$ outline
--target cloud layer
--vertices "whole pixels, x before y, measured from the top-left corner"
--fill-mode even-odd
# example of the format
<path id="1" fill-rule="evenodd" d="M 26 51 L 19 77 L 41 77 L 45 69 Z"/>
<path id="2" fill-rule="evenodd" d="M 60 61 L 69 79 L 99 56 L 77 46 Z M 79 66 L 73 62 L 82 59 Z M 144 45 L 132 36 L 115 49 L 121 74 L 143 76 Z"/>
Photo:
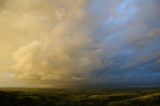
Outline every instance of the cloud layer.
<path id="1" fill-rule="evenodd" d="M 0 65 L 3 70 L 13 74 L 13 77 L 18 81 L 31 84 L 31 85 L 36 83 L 44 86 L 60 87 L 93 86 L 123 85 L 142 84 L 158 84 L 160 80 L 159 66 L 160 48 L 160 21 L 159 23 L 160 15 L 159 11 L 160 9 L 160 4 L 159 0 L 141 0 L 143 1 L 135 0 L 97 0 L 67 0 L 23 0 L 16 0 L 12 1 L 8 0 L 2 0 L 0 3 L 0 11 L 1 15 L 0 20 L 0 35 L 2 39 L 0 39 L 0 46 L 3 51 L 1 53 L 1 61 Z"/>

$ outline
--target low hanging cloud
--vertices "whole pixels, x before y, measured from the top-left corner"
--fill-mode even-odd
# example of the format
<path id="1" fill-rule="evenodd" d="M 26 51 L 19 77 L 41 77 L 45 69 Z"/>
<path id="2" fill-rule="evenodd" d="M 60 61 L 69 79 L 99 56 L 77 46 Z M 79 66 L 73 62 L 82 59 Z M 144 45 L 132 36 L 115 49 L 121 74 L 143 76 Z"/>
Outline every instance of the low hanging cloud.
<path id="1" fill-rule="evenodd" d="M 160 25 L 159 20 L 160 16 L 159 11 L 160 4 L 158 0 L 113 0 L 66 0 L 16 0 L 12 1 L 8 0 L 1 0 L 0 5 L 0 11 L 1 15 L 0 20 L 0 34 L 2 39 L 0 39 L 0 46 L 3 50 L 0 56 L 1 61 L 4 67 L 9 67 L 9 72 L 13 74 L 16 80 L 31 84 L 47 85 L 55 87 L 86 86 L 94 85 L 95 86 L 122 83 L 135 83 L 141 78 L 136 74 L 140 71 L 141 75 L 142 83 L 147 82 L 159 82 L 159 78 L 154 75 L 159 75 L 159 71 L 158 61 L 160 56 L 159 53 Z"/>
<path id="2" fill-rule="evenodd" d="M 26 9 L 27 13 L 21 13 L 26 15 L 20 16 L 15 17 L 21 22 L 15 23 L 20 26 L 15 26 L 17 30 L 20 28 L 27 32 L 33 31 L 33 33 L 40 34 L 41 38 L 32 40 L 24 45 L 20 46 L 13 54 L 14 59 L 16 64 L 12 66 L 12 68 L 16 74 L 16 77 L 21 80 L 28 81 L 33 83 L 37 82 L 41 84 L 46 83 L 54 86 L 57 85 L 70 86 L 70 84 L 78 81 L 87 79 L 87 73 L 92 70 L 101 67 L 101 55 L 103 54 L 103 50 L 97 47 L 90 35 L 91 28 L 85 27 L 89 25 L 88 21 L 89 17 L 85 9 L 86 7 L 86 0 L 79 0 L 75 2 L 73 6 L 69 6 L 73 1 L 71 0 L 67 2 L 63 0 L 57 1 L 59 2 L 53 1 L 48 1 L 48 7 L 40 7 L 45 14 L 42 16 L 38 16 L 37 13 L 39 10 L 34 9 L 28 10 L 36 6 L 40 6 L 47 2 L 40 0 L 42 1 L 36 1 L 36 3 L 29 1 L 28 4 L 30 7 Z M 31 12 L 36 10 L 35 14 Z M 29 34 L 30 37 L 35 36 Z M 53 5 L 49 5 L 50 2 Z M 21 25 L 26 25 L 22 27 Z M 14 3 L 18 3 L 18 1 Z M 48 13 L 48 9 L 50 10 Z M 56 14 L 53 16 L 51 15 Z"/>

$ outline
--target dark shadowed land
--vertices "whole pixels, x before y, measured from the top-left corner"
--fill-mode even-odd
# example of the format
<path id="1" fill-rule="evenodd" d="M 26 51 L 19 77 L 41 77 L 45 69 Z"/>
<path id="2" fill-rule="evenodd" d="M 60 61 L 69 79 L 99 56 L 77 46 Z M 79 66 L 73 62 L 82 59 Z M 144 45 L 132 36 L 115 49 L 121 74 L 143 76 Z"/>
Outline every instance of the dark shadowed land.
<path id="1" fill-rule="evenodd" d="M 80 90 L 72 89 L 54 89 L 38 88 L 40 89 L 34 88 L 1 88 L 0 91 L 0 106 L 160 106 L 160 89 L 156 89 L 146 88 L 148 89 L 141 88 L 113 90 L 96 89 L 92 90 L 86 89 L 78 89 Z"/>

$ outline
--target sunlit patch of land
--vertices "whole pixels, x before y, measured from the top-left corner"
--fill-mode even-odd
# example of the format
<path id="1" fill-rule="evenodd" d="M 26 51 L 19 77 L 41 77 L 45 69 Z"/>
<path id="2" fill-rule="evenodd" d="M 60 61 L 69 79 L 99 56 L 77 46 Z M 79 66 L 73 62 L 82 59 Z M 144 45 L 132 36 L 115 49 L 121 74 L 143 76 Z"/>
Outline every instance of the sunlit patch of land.
<path id="1" fill-rule="evenodd" d="M 96 90 L 82 89 L 76 90 L 78 89 L 55 89 L 47 88 L 49 89 L 43 88 L 40 89 L 36 88 L 0 88 L 0 100 L 1 106 L 160 106 L 160 90 L 158 89 L 134 89 L 130 90 L 126 89 L 116 90 Z"/>

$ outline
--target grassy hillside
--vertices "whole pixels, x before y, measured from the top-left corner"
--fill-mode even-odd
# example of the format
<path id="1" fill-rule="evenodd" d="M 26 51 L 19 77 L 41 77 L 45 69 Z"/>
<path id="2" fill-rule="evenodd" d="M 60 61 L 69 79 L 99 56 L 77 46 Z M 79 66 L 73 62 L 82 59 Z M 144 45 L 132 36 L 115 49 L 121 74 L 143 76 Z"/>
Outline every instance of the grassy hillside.
<path id="1" fill-rule="evenodd" d="M 21 89 L 16 89 L 10 88 L 12 89 L 0 89 L 0 106 L 160 106 L 160 90 L 73 90 L 53 89 Z"/>

